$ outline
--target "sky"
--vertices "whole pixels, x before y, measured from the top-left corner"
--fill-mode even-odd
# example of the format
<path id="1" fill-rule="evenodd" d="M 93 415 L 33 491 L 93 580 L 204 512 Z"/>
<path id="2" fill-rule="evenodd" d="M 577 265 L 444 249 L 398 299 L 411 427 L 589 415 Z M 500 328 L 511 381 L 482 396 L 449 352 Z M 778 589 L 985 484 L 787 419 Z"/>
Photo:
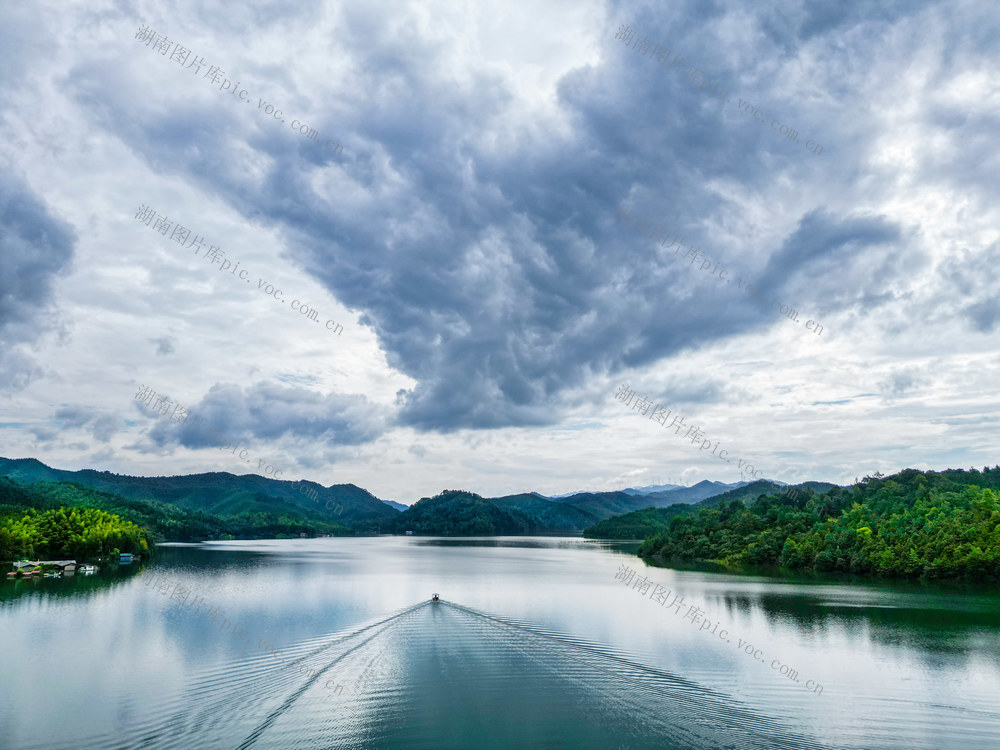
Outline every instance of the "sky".
<path id="1" fill-rule="evenodd" d="M 992 2 L 745 3 L 451 2 L 206 2 L 44 1 L 0 6 L 0 456 L 37 458 L 54 467 L 155 476 L 217 471 L 360 485 L 383 499 L 410 503 L 448 488 L 490 495 L 527 491 L 549 494 L 707 480 L 851 481 L 875 471 L 980 467 L 997 464 L 1000 293 L 999 16 Z M 248 454 L 215 447 L 207 429 Z"/>

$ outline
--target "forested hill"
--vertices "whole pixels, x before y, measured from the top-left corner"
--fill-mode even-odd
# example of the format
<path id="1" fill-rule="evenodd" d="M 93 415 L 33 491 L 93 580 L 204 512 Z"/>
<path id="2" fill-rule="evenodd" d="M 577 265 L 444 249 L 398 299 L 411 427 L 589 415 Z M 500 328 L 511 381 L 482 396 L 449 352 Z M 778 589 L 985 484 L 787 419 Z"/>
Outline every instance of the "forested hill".
<path id="1" fill-rule="evenodd" d="M 808 491 L 791 496 L 784 494 L 761 497 L 748 505 L 737 499 L 720 504 L 718 509 L 703 509 L 695 516 L 680 516 L 671 520 L 668 528 L 642 543 L 639 554 L 648 557 L 787 567 L 801 570 L 838 571 L 895 577 L 1000 582 L 1000 465 L 991 469 L 930 472 L 907 470 L 886 478 L 878 474 L 850 487 L 836 487 L 821 495 Z"/>
<path id="2" fill-rule="evenodd" d="M 416 534 L 441 535 L 512 535 L 546 533 L 577 533 L 596 520 L 596 516 L 565 504 L 548 500 L 532 494 L 518 495 L 489 499 L 467 491 L 447 490 L 434 497 L 422 499 L 394 519 L 394 530 L 398 533 L 412 531 Z"/>
<path id="3" fill-rule="evenodd" d="M 148 555 L 152 547 L 152 539 L 146 530 L 118 516 L 98 509 L 67 507 L 40 511 L 30 508 L 11 513 L 0 505 L 0 561 L 23 559 L 39 560 L 72 559 L 78 562 L 94 561 L 107 557 L 115 557 L 120 553 Z"/>
<path id="4" fill-rule="evenodd" d="M 378 524 L 400 513 L 367 491 L 352 484 L 343 484 L 327 487 L 308 481 L 296 482 L 272 479 L 255 474 L 238 475 L 222 472 L 176 476 L 140 477 L 93 470 L 69 471 L 54 469 L 35 459 L 14 459 L 0 458 L 0 473 L 23 483 L 46 481 L 74 483 L 137 500 L 168 503 L 187 510 L 225 517 L 261 512 L 303 519 L 324 519 L 329 523 L 347 526 L 360 531 L 376 530 Z"/>
<path id="5" fill-rule="evenodd" d="M 23 544 L 15 543 L 24 517 L 62 509 L 71 509 L 103 511 L 150 532 L 155 541 L 194 541 L 239 538 L 267 538 L 322 533 L 345 535 L 352 532 L 317 513 L 289 505 L 278 508 L 272 498 L 260 498 L 238 514 L 222 516 L 191 510 L 153 500 L 136 500 L 66 482 L 39 482 L 24 485 L 7 477 L 0 477 L 0 560 L 10 560 L 12 556 L 31 555 Z M 100 515 L 84 514 L 84 531 L 95 520 L 100 520 Z M 121 551 L 136 551 L 120 545 Z"/>
<path id="6" fill-rule="evenodd" d="M 807 482 L 793 486 L 783 486 L 768 480 L 760 479 L 722 494 L 705 499 L 693 504 L 682 502 L 665 507 L 650 507 L 605 519 L 583 531 L 583 536 L 588 538 L 605 539 L 644 539 L 668 528 L 671 519 L 680 516 L 697 515 L 700 510 L 718 508 L 720 504 L 734 500 L 752 501 L 762 494 L 777 494 L 807 488 L 817 493 L 825 492 L 837 485 L 820 482 Z"/>

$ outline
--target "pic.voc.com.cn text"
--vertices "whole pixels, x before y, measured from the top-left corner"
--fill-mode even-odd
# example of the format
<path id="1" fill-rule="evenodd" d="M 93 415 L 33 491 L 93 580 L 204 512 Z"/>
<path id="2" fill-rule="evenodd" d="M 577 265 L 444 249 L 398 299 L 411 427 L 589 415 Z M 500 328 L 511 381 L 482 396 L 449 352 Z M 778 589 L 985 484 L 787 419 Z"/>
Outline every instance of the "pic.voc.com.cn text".
<path id="1" fill-rule="evenodd" d="M 673 411 L 657 404 L 653 406 L 651 401 L 631 390 L 627 385 L 623 384 L 615 394 L 615 398 L 631 407 L 641 415 L 649 414 L 649 419 L 656 421 L 663 427 L 668 428 L 675 427 L 675 436 L 679 436 L 681 428 L 688 427 L 683 439 L 690 439 L 691 444 L 696 444 L 701 441 L 700 450 L 706 450 L 711 446 L 712 440 L 706 436 L 698 427 L 685 425 L 683 416 L 676 413 L 668 426 L 667 421 Z M 738 466 L 740 473 L 759 480 L 758 474 L 762 474 L 762 470 L 757 470 L 742 459 L 738 459 Z M 716 455 L 719 445 L 717 440 L 711 454 L 731 464 L 731 459 L 727 458 L 728 450 L 724 449 Z"/>
<path id="2" fill-rule="evenodd" d="M 187 249 L 193 247 L 195 256 L 203 249 L 204 238 L 200 236 L 191 236 L 191 231 L 179 224 L 175 224 L 165 216 L 157 216 L 156 212 L 145 205 L 141 205 L 134 218 L 166 236 Z M 232 268 L 231 273 L 235 278 L 240 265 L 237 261 L 234 268 L 231 260 L 224 258 L 225 253 L 219 246 L 211 245 L 203 258 L 213 264 L 220 262 L 219 272 Z M 314 322 L 319 322 L 319 312 L 295 298 L 290 305 L 291 310 L 296 311 Z M 278 301 L 284 303 L 283 292 L 259 277 L 257 288 Z M 325 329 L 340 335 L 344 328 L 332 320 L 326 320 Z M 245 268 L 239 272 L 239 279 L 251 283 L 247 270 Z"/>
<path id="3" fill-rule="evenodd" d="M 191 51 L 179 44 L 175 44 L 168 39 L 166 35 L 161 35 L 143 24 L 135 34 L 137 40 L 169 60 L 177 63 L 186 70 L 191 68 L 196 76 L 203 67 L 208 69 L 202 77 L 209 80 L 212 86 L 220 80 L 219 91 L 229 91 L 240 101 L 251 103 L 250 97 L 243 97 L 249 92 L 245 89 L 239 90 L 239 81 L 234 84 L 225 77 L 225 71 L 214 65 L 208 65 L 203 58 L 196 55 L 185 65 L 191 55 Z M 296 119 L 289 126 L 311 141 L 319 143 L 319 135 L 316 130 Z M 257 109 L 283 123 L 282 111 L 262 99 L 258 99 Z M 323 147 L 337 156 L 343 152 L 343 145 L 328 138 Z"/>
<path id="4" fill-rule="evenodd" d="M 180 424 L 182 429 L 194 428 L 194 435 L 202 429 L 203 418 L 194 416 L 189 410 L 162 394 L 158 395 L 155 391 L 145 385 L 141 385 L 134 399 L 147 405 L 160 416 L 166 416 L 169 411 L 171 420 Z M 212 446 L 224 450 L 232 449 L 232 455 L 248 464 L 251 464 L 248 448 L 241 449 L 238 455 L 239 441 L 225 435 L 217 434 L 220 429 L 216 426 L 209 426 L 204 435 Z M 270 464 L 265 464 L 263 459 L 259 459 L 257 469 L 276 481 L 284 471 L 276 469 Z M 302 480 L 293 484 L 298 486 L 299 493 L 318 503 L 319 501 L 318 493 Z M 325 507 L 336 515 L 341 515 L 344 509 L 341 504 L 328 500 Z"/>
<path id="5" fill-rule="evenodd" d="M 658 61 L 661 66 L 667 64 L 671 51 L 659 44 L 653 46 L 653 42 L 646 36 L 641 37 L 627 25 L 621 24 L 614 38 L 644 56 L 649 55 L 648 59 Z M 687 80 L 699 88 L 700 92 L 705 92 L 711 84 L 703 72 L 692 64 L 687 68 L 686 75 Z M 770 123 L 771 130 L 795 143 L 801 143 L 798 131 L 773 118 Z M 739 111 L 750 115 L 764 126 L 767 122 L 767 118 L 761 110 L 742 98 L 736 97 Z M 718 96 L 727 103 L 733 103 L 728 91 L 720 88 L 720 83 L 717 79 L 714 86 L 709 94 Z M 684 59 L 675 54 L 673 60 L 669 62 L 668 72 L 683 73 Z M 821 155 L 824 147 L 810 139 L 803 145 L 817 155 Z"/>

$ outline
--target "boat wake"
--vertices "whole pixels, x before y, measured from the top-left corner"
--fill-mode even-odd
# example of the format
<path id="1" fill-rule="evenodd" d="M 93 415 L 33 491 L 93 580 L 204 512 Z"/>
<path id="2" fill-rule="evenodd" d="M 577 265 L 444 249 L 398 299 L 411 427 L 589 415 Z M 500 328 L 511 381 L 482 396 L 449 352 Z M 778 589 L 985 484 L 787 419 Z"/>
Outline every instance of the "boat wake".
<path id="1" fill-rule="evenodd" d="M 790 732 L 788 728 L 733 698 L 684 677 L 642 664 L 637 657 L 523 622 L 445 601 L 413 605 L 357 628 L 302 642 L 275 654 L 258 655 L 193 676 L 185 693 L 164 699 L 159 708 L 125 722 L 113 734 L 76 740 L 74 748 L 374 748 L 486 748 L 539 747 L 735 749 L 829 747 Z"/>

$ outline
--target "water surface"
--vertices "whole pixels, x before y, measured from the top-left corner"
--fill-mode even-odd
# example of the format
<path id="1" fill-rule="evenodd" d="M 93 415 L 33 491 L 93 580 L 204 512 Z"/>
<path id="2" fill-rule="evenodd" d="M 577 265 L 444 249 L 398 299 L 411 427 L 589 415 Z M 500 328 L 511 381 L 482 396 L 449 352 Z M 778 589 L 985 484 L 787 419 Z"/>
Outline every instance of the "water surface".
<path id="1" fill-rule="evenodd" d="M 648 567 L 623 545 L 564 538 L 449 539 L 382 537 L 353 539 L 280 540 L 167 546 L 147 568 L 108 576 L 0 584 L 0 748 L 12 748 L 500 748 L 504 747 L 663 748 L 1000 748 L 1000 595 L 975 589 L 848 582 L 842 579 L 777 577 Z"/>

